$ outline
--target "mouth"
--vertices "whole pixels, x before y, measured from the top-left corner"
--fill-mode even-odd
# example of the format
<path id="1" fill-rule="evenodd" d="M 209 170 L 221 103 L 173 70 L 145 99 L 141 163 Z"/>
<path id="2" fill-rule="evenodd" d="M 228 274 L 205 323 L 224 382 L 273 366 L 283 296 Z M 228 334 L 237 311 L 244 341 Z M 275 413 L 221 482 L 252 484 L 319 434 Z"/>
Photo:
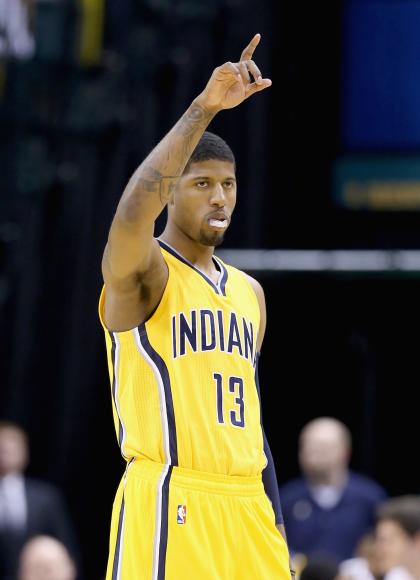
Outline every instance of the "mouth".
<path id="1" fill-rule="evenodd" d="M 208 218 L 208 224 L 213 228 L 218 230 L 222 230 L 226 229 L 228 225 L 228 221 L 227 218 L 219 219 L 214 218 L 210 218 L 209 220 Z"/>
<path id="2" fill-rule="evenodd" d="M 218 212 L 208 217 L 207 222 L 211 228 L 213 228 L 217 230 L 224 230 L 228 227 L 229 223 L 229 219 L 228 218 L 224 212 Z"/>

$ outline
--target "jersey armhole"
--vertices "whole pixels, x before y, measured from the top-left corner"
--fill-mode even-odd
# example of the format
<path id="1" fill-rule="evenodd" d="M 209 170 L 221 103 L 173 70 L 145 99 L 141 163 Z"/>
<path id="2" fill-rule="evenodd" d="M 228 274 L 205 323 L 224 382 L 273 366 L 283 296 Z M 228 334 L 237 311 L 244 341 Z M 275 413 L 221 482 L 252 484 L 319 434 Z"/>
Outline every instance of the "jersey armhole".
<path id="1" fill-rule="evenodd" d="M 161 298 L 159 302 L 154 310 L 148 318 L 141 324 L 145 324 L 153 318 L 159 316 L 159 312 L 164 306 L 168 299 L 170 282 L 172 282 L 171 269 L 170 265 L 164 253 L 161 248 L 162 255 L 168 268 L 168 278 Z M 102 288 L 99 300 L 98 311 L 100 321 L 103 328 L 106 333 L 113 332 L 105 324 L 103 312 L 104 312 L 106 289 L 105 283 Z M 116 332 L 117 336 L 131 335 L 132 331 L 139 327 L 137 326 L 130 329 L 123 331 Z"/>

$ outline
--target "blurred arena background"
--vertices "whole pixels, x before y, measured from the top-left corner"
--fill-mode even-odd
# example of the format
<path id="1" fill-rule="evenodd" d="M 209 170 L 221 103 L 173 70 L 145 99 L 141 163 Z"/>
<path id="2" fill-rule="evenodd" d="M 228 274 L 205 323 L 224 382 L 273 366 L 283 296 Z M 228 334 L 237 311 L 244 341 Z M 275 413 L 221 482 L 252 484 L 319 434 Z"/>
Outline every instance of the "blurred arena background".
<path id="1" fill-rule="evenodd" d="M 238 161 L 239 198 L 236 213 L 220 255 L 259 278 L 266 292 L 269 317 L 261 368 L 264 419 L 281 483 L 297 474 L 297 436 L 302 426 L 313 417 L 329 414 L 347 423 L 354 437 L 353 467 L 379 480 L 391 495 L 420 492 L 420 471 L 416 468 L 418 409 L 420 314 L 420 0 L 348 0 L 331 4 L 238 0 L 3 0 L 0 4 L 0 418 L 16 421 L 28 431 L 31 449 L 30 472 L 62 487 L 77 529 L 87 579 L 99 579 L 104 570 L 112 499 L 123 468 L 113 428 L 103 334 L 96 314 L 101 284 L 100 259 L 117 201 L 131 173 L 202 88 L 214 66 L 235 59 L 255 31 L 263 35 L 255 57 L 264 75 L 273 79 L 273 88 L 236 109 L 219 114 L 210 127 L 230 143 Z"/>

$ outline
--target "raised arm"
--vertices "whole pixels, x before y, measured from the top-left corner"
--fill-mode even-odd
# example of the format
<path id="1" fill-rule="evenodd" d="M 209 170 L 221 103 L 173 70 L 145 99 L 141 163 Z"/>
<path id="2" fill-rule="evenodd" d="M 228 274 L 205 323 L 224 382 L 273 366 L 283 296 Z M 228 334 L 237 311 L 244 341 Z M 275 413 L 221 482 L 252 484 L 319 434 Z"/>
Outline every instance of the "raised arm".
<path id="1" fill-rule="evenodd" d="M 221 110 L 235 107 L 251 95 L 268 87 L 272 82 L 268 79 L 262 79 L 260 71 L 252 60 L 253 53 L 260 40 L 260 35 L 255 35 L 243 52 L 238 63 L 227 62 L 214 70 L 204 90 L 194 101 L 172 129 L 153 150 L 134 173 L 124 191 L 117 208 L 111 227 L 102 262 L 102 268 L 106 291 L 104 319 L 109 329 L 116 330 L 126 330 L 139 324 L 154 310 L 160 299 L 167 281 L 167 269 L 154 236 L 154 222 L 168 202 L 191 155 L 212 118 Z M 251 82 L 250 74 L 254 77 L 255 82 Z"/>

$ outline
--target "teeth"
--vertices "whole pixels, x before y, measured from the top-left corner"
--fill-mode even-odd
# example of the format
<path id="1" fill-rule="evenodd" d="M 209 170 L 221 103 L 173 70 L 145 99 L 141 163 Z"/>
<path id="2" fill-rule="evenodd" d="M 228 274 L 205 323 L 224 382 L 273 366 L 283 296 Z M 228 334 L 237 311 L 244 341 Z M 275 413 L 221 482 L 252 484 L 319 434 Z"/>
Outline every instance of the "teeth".
<path id="1" fill-rule="evenodd" d="M 224 227 L 226 223 L 226 220 L 211 219 L 210 218 L 209 223 L 211 226 L 220 227 Z"/>

